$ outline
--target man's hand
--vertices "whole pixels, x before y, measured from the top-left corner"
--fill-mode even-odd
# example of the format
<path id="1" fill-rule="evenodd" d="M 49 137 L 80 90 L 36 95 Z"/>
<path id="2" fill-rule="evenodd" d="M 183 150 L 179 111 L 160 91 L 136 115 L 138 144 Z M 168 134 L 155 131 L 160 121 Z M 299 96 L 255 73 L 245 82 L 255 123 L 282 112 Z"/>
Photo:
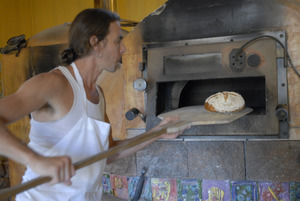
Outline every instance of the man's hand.
<path id="1" fill-rule="evenodd" d="M 42 176 L 48 176 L 52 178 L 51 182 L 50 180 L 50 185 L 63 182 L 67 185 L 71 185 L 71 180 L 70 182 L 71 177 L 75 175 L 75 169 L 70 158 L 66 156 L 56 157 L 43 157 L 39 155 L 37 155 L 29 166 L 31 167 L 33 171 Z"/>

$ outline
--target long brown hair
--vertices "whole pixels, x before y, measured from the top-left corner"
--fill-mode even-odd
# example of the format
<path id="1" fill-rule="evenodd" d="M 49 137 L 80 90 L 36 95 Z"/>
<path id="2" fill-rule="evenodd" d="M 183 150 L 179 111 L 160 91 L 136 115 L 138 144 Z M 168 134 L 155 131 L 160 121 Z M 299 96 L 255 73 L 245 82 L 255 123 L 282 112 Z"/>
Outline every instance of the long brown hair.
<path id="1" fill-rule="evenodd" d="M 68 65 L 77 59 L 82 57 L 86 55 L 90 52 L 91 46 L 89 42 L 90 37 L 94 35 L 99 39 L 99 41 L 103 40 L 107 35 L 109 30 L 109 26 L 111 22 L 118 21 L 120 20 L 119 16 L 115 13 L 113 13 L 107 10 L 101 9 L 87 9 L 80 12 L 75 18 L 71 25 L 69 32 L 69 48 L 63 51 L 61 55 L 61 59 L 63 63 L 68 64 Z"/>

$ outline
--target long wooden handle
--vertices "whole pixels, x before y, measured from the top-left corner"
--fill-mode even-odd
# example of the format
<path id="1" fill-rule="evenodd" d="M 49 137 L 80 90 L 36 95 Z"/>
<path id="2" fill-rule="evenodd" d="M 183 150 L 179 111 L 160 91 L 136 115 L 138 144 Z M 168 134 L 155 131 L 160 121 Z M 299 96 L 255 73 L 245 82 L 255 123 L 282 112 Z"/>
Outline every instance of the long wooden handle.
<path id="1" fill-rule="evenodd" d="M 178 122 L 176 123 L 169 123 L 152 132 L 146 132 L 142 134 L 123 143 L 109 149 L 108 150 L 95 155 L 74 163 L 75 169 L 76 170 L 80 169 L 101 160 L 114 155 L 121 151 L 123 151 L 130 148 L 147 141 L 168 132 L 168 127 L 173 127 L 177 125 L 179 125 L 183 122 Z M 2 201 L 12 196 L 40 185 L 48 182 L 51 181 L 51 177 L 39 177 L 37 178 L 32 180 L 21 184 L 16 186 L 11 187 L 6 189 L 0 190 L 0 201 Z"/>

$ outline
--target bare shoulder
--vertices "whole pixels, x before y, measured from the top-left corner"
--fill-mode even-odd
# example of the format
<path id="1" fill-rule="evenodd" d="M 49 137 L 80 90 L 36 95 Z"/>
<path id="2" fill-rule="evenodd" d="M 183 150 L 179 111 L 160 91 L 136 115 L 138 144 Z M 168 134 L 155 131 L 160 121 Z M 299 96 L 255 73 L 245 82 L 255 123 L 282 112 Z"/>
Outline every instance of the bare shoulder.
<path id="1" fill-rule="evenodd" d="M 72 101 L 71 102 L 73 96 L 71 87 L 68 82 L 64 75 L 57 70 L 52 70 L 54 71 L 39 74 L 31 78 L 22 84 L 22 86 L 14 93 L 4 98 L 0 99 L 0 113 L 3 119 L 7 122 L 13 122 L 28 114 L 39 110 L 47 105 L 55 111 L 61 108 L 67 108 L 62 112 L 67 113 L 64 111 L 71 107 Z M 49 113 L 49 115 L 53 113 Z"/>
<path id="2" fill-rule="evenodd" d="M 52 82 L 54 81 L 59 83 L 51 83 L 54 84 L 62 84 L 66 82 L 67 82 L 67 80 L 60 70 L 56 69 L 53 70 L 48 72 L 38 74 L 31 78 L 32 79 L 36 82 L 36 81 L 39 82 L 43 83 L 46 82 Z"/>
<path id="3" fill-rule="evenodd" d="M 22 87 L 26 87 L 24 88 L 30 87 L 31 89 L 38 88 L 38 90 L 42 92 L 44 91 L 48 93 L 52 91 L 54 94 L 54 92 L 58 92 L 62 90 L 66 87 L 68 82 L 64 75 L 62 74 L 60 70 L 56 69 L 55 70 L 48 72 L 39 74 L 34 76 L 25 82 L 21 88 L 19 89 L 22 89 Z"/>
<path id="4" fill-rule="evenodd" d="M 67 79 L 60 70 L 56 69 L 46 73 L 42 73 L 32 78 L 31 82 L 35 85 L 38 85 L 39 87 L 35 89 L 36 94 L 32 94 L 31 99 L 33 96 L 39 106 L 33 114 L 35 119 L 42 121 L 51 121 L 56 120 L 62 117 L 69 112 L 72 106 L 73 102 L 73 92 L 72 88 Z"/>
<path id="5" fill-rule="evenodd" d="M 41 103 L 49 104 L 51 105 L 64 97 L 72 92 L 72 90 L 68 81 L 64 75 L 62 74 L 60 70 L 56 69 L 49 72 L 43 73 L 41 73 L 31 78 L 24 83 L 19 89 L 16 93 L 20 97 L 22 97 L 26 99 L 34 99 L 40 102 Z"/>

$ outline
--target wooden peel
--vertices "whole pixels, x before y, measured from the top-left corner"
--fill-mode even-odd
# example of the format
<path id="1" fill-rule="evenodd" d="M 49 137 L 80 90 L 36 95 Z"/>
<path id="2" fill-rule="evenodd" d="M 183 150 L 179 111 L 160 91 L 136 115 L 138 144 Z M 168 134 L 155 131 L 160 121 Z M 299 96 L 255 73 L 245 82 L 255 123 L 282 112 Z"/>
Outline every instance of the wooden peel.
<path id="1" fill-rule="evenodd" d="M 159 115 L 159 118 L 163 119 L 163 118 L 171 116 L 179 116 L 180 121 L 173 123 L 169 123 L 158 128 L 157 130 L 149 132 L 149 131 L 142 134 L 123 143 L 109 149 L 108 150 L 74 163 L 75 169 L 76 170 L 80 169 L 101 160 L 114 155 L 121 151 L 128 149 L 142 143 L 159 136 L 165 133 L 172 133 L 180 131 L 195 125 L 223 124 L 230 123 L 235 120 L 242 117 L 250 112 L 254 109 L 246 108 L 240 112 L 234 113 L 222 114 L 209 112 L 205 110 L 203 106 L 192 106 L 182 108 L 166 113 Z M 42 184 L 49 182 L 52 179 L 49 177 L 39 177 L 30 181 L 7 189 L 0 190 L 0 201 L 22 192 L 30 189 Z"/>
<path id="2" fill-rule="evenodd" d="M 167 129 L 170 127 L 175 127 L 181 123 L 183 122 L 178 121 L 180 122 L 173 123 L 169 123 L 160 127 L 156 130 L 150 132 L 146 132 L 142 134 L 123 143 L 109 149 L 108 150 L 74 163 L 75 169 L 76 170 L 80 169 L 101 160 L 114 155 L 120 152 L 135 146 L 142 143 L 159 136 L 165 133 L 169 133 L 171 132 Z M 48 182 L 51 181 L 51 177 L 39 177 L 37 178 L 32 180 L 13 187 L 1 190 L 0 191 L 0 201 L 6 200 L 8 198 L 12 196 L 40 185 Z"/>
<path id="3" fill-rule="evenodd" d="M 162 119 L 168 117 L 174 116 L 178 116 L 181 121 L 179 124 L 173 127 L 169 127 L 168 130 L 170 132 L 177 132 L 183 128 L 185 128 L 189 126 L 204 125 L 225 124 L 231 123 L 232 122 L 240 118 L 253 111 L 253 109 L 248 107 L 238 112 L 226 113 L 222 113 L 210 112 L 205 109 L 204 106 L 187 106 L 189 107 L 185 107 L 181 108 L 165 113 L 159 115 L 158 117 Z"/>

